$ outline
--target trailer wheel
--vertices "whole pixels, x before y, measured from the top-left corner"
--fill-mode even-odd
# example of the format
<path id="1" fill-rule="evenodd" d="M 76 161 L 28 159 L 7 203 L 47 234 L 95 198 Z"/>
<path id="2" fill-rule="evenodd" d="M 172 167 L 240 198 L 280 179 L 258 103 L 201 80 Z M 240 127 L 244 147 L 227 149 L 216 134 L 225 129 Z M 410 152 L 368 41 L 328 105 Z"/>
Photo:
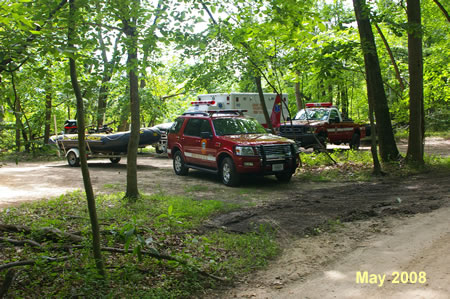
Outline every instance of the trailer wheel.
<path id="1" fill-rule="evenodd" d="M 122 157 L 113 157 L 111 158 L 110 159 L 111 163 L 116 164 L 120 162 L 121 158 Z"/>
<path id="2" fill-rule="evenodd" d="M 72 167 L 74 167 L 79 166 L 80 162 L 80 159 L 76 156 L 75 152 L 72 151 L 67 154 L 67 158 L 68 164 Z"/>

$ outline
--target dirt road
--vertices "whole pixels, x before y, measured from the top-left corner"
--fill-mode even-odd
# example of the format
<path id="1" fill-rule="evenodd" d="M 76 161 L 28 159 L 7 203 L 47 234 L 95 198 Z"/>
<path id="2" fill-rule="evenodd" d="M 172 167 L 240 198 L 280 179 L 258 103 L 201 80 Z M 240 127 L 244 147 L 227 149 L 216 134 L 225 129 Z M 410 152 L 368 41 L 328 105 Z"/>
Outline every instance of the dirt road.
<path id="1" fill-rule="evenodd" d="M 258 273 L 246 282 L 233 289 L 218 295 L 223 298 L 406 298 L 427 298 L 444 299 L 450 296 L 450 209 L 446 207 L 428 214 L 420 214 L 405 218 L 396 218 L 374 219 L 350 223 L 333 233 L 327 233 L 314 237 L 298 239 L 288 246 L 281 258 L 276 261 L 266 270 Z"/>

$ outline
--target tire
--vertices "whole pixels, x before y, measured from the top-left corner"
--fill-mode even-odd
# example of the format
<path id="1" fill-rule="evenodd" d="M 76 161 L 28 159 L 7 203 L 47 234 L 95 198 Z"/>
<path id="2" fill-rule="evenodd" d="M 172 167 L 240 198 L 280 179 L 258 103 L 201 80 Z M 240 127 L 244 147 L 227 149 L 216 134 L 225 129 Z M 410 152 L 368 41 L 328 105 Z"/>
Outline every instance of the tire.
<path id="1" fill-rule="evenodd" d="M 72 151 L 67 154 L 67 158 L 68 164 L 72 167 L 76 167 L 80 165 L 80 161 L 79 157 L 76 156 L 75 152 Z"/>
<path id="2" fill-rule="evenodd" d="M 222 162 L 220 168 L 220 174 L 223 184 L 228 185 L 226 186 L 234 187 L 239 185 L 240 177 L 236 170 L 233 160 L 230 157 L 226 157 Z"/>
<path id="3" fill-rule="evenodd" d="M 184 176 L 188 174 L 188 172 L 189 168 L 187 167 L 186 166 L 184 159 L 181 152 L 180 151 L 176 151 L 173 157 L 173 166 L 175 174 L 182 176 Z"/>
<path id="4" fill-rule="evenodd" d="M 360 146 L 360 134 L 356 133 L 354 133 L 352 137 L 349 145 L 351 150 L 358 150 Z"/>
<path id="5" fill-rule="evenodd" d="M 110 158 L 111 163 L 116 164 L 120 162 L 121 158 L 122 157 L 112 157 L 114 158 Z"/>
<path id="6" fill-rule="evenodd" d="M 293 174 L 291 173 L 281 173 L 279 174 L 275 174 L 276 177 L 279 182 L 284 183 L 289 183 L 291 179 Z"/>

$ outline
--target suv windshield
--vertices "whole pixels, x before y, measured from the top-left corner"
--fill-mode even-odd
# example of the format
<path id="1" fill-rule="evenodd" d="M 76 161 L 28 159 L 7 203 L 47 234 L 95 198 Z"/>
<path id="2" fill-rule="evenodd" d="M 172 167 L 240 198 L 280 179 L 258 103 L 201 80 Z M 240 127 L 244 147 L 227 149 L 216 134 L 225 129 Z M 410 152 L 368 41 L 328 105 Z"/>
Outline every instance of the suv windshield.
<path id="1" fill-rule="evenodd" d="M 263 126 L 254 119 L 238 118 L 221 118 L 219 119 L 214 119 L 213 123 L 216 135 L 221 136 L 226 135 L 247 134 L 263 134 L 267 133 Z"/>
<path id="2" fill-rule="evenodd" d="M 298 112 L 294 119 L 297 120 L 328 120 L 329 110 L 330 109 L 302 109 L 302 110 Z"/>

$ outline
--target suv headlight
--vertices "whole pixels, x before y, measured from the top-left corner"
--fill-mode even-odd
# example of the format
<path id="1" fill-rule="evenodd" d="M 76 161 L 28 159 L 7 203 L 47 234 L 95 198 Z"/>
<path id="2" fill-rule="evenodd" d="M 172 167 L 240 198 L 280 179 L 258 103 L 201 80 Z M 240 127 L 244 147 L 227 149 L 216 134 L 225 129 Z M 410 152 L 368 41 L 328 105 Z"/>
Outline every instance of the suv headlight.
<path id="1" fill-rule="evenodd" d="M 255 156 L 255 152 L 253 148 L 254 147 L 248 146 L 237 146 L 236 145 L 235 150 L 236 155 L 241 156 Z"/>
<path id="2" fill-rule="evenodd" d="M 300 153 L 300 149 L 298 145 L 295 143 L 292 144 L 293 149 L 296 154 Z"/>

